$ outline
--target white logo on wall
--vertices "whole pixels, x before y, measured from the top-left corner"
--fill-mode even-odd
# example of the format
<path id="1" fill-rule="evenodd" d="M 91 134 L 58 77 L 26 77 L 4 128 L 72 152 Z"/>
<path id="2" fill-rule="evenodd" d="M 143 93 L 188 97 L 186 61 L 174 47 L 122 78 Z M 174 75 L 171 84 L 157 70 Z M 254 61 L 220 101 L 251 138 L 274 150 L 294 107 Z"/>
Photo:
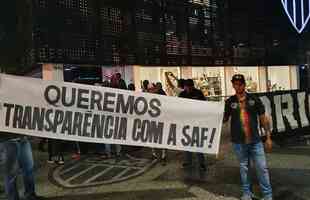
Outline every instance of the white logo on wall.
<path id="1" fill-rule="evenodd" d="M 296 29 L 298 33 L 301 33 L 304 29 L 306 26 L 309 20 L 310 16 L 310 0 L 281 0 L 282 4 L 287 15 L 294 28 Z"/>

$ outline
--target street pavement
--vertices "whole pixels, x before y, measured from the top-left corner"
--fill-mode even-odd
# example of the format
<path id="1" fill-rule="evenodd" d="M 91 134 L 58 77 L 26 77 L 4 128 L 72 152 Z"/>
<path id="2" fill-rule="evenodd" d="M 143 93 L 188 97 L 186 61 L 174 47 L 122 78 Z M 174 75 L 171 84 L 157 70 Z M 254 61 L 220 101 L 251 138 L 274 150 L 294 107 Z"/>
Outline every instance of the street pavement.
<path id="1" fill-rule="evenodd" d="M 102 159 L 98 155 L 92 154 L 83 155 L 79 161 L 72 160 L 70 153 L 66 153 L 65 165 L 47 164 L 47 153 L 40 151 L 36 148 L 36 139 L 33 144 L 34 149 L 33 153 L 36 165 L 36 189 L 39 195 L 51 200 L 76 200 L 81 199 L 104 200 L 171 200 L 197 200 L 201 199 L 208 200 L 238 200 L 241 194 L 240 190 L 239 167 L 231 148 L 230 144 L 226 141 L 222 142 L 220 154 L 216 157 L 207 155 L 208 168 L 206 172 L 200 171 L 197 167 L 186 169 L 182 169 L 182 162 L 183 156 L 182 152 L 172 151 L 168 151 L 168 162 L 165 166 L 158 162 L 151 159 L 151 149 L 145 148 L 137 149 L 118 159 Z M 275 146 L 272 153 L 267 154 L 268 164 L 269 165 L 275 200 L 310 200 L 310 146 L 304 145 L 285 147 Z M 258 197 L 262 196 L 253 171 L 253 190 Z M 21 182 L 22 178 L 19 176 L 19 186 L 21 194 L 23 189 Z M 0 198 L 4 199 L 3 189 L 0 189 Z"/>

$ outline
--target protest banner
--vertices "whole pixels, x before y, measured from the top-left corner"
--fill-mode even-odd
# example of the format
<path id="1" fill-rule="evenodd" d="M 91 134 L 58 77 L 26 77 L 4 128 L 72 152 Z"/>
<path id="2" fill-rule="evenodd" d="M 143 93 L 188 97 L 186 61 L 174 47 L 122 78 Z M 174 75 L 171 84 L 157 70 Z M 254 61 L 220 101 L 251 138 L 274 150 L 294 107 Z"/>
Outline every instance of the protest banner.
<path id="1" fill-rule="evenodd" d="M 52 81 L 0 74 L 0 131 L 15 133 L 32 136 L 74 141 L 131 145 L 206 153 L 217 154 L 219 149 L 220 138 L 224 106 L 224 102 L 212 102 L 192 100 L 124 90 L 71 83 Z"/>
<path id="2" fill-rule="evenodd" d="M 271 123 L 272 135 L 274 139 L 294 137 L 300 135 L 310 135 L 310 125 L 309 121 L 310 117 L 309 108 L 310 96 L 309 92 L 305 91 L 295 90 L 289 90 L 285 91 L 278 91 L 263 93 L 255 93 L 262 101 L 265 107 L 267 113 L 270 118 Z"/>

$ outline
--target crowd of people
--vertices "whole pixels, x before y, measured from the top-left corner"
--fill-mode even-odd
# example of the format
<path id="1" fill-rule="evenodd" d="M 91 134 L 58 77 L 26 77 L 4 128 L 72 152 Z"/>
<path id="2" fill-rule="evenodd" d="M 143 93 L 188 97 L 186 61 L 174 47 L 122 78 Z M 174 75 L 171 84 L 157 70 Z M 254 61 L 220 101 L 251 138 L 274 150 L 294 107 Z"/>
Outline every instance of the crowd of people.
<path id="1" fill-rule="evenodd" d="M 246 86 L 244 76 L 239 74 L 233 76 L 231 81 L 236 94 L 225 101 L 224 122 L 231 121 L 231 139 L 236 156 L 240 164 L 240 171 L 242 187 L 242 200 L 251 200 L 253 195 L 249 176 L 250 159 L 254 161 L 255 166 L 260 186 L 265 200 L 272 200 L 272 192 L 263 144 L 259 136 L 258 129 L 257 118 L 258 118 L 267 135 L 266 147 L 269 151 L 272 147 L 272 142 L 270 136 L 270 128 L 268 120 L 265 114 L 265 109 L 261 101 L 254 96 L 246 92 Z M 24 196 L 26 200 L 38 200 L 43 198 L 36 195 L 33 169 L 34 167 L 31 145 L 27 138 L 9 133 L 1 133 L 1 141 L 0 146 L 4 161 L 4 180 L 6 193 L 9 200 L 18 200 L 19 196 L 16 184 L 16 180 L 20 168 L 23 176 L 25 189 Z M 179 79 L 170 72 L 165 72 L 167 91 L 164 90 L 161 82 L 153 83 L 147 80 L 143 80 L 141 88 L 142 92 L 173 96 L 204 101 L 206 100 L 201 90 L 195 88 L 193 79 Z M 64 149 L 63 141 L 58 140 L 48 139 L 48 163 L 64 164 Z M 108 159 L 114 157 L 120 157 L 123 152 L 122 146 L 117 144 L 96 144 L 94 149 L 99 153 L 102 159 Z M 127 85 L 120 73 L 116 73 L 108 80 L 94 85 L 98 86 L 107 87 L 129 90 L 135 90 L 135 85 L 131 84 Z M 198 156 L 199 165 L 199 169 L 203 171 L 207 170 L 205 155 L 201 153 L 184 152 L 184 157 L 183 168 L 189 168 L 193 167 L 193 155 Z M 153 159 L 160 161 L 164 166 L 167 162 L 167 150 L 163 149 L 151 149 Z M 88 150 L 89 144 L 74 142 L 75 152 L 72 158 L 79 159 L 84 150 Z"/>
<path id="2" fill-rule="evenodd" d="M 87 153 L 91 150 L 96 154 L 97 154 L 103 159 L 109 159 L 113 157 L 118 158 L 125 154 L 122 151 L 122 145 L 116 144 L 93 144 L 77 142 L 74 142 L 73 146 L 74 148 L 74 154 L 72 155 L 72 159 L 80 159 L 81 154 Z M 43 145 L 47 140 L 48 152 L 48 164 L 55 164 L 64 165 L 64 142 L 59 140 L 49 139 L 43 139 L 40 143 L 40 149 L 43 150 Z M 120 89 L 129 90 L 135 91 L 135 85 L 131 83 L 127 85 L 125 81 L 122 77 L 120 73 L 114 73 L 109 79 L 104 81 L 101 83 L 94 83 L 95 86 L 102 87 L 108 87 Z M 172 73 L 166 72 L 166 78 L 169 88 L 174 92 L 176 92 L 174 96 L 178 96 L 185 89 L 186 81 L 182 79 L 178 80 Z M 160 82 L 153 83 L 148 80 L 143 80 L 141 86 L 141 91 L 143 92 L 164 95 L 168 94 L 164 91 L 162 83 Z M 167 157 L 166 154 L 167 150 L 161 148 L 160 150 L 152 148 L 152 159 L 161 161 L 162 165 L 166 165 L 167 161 Z M 174 83 L 169 79 L 173 79 L 179 83 L 178 85 L 174 85 Z M 201 168 L 205 170 L 206 168 L 203 160 Z M 183 166 L 186 166 L 192 162 L 187 161 Z M 204 159 L 204 156 L 201 154 L 198 158 Z M 201 93 L 200 100 L 205 100 Z M 184 98 L 192 98 L 187 95 L 185 95 Z M 191 86 L 193 89 L 193 81 L 191 81 Z M 191 155 L 190 153 L 187 157 L 189 158 Z"/>

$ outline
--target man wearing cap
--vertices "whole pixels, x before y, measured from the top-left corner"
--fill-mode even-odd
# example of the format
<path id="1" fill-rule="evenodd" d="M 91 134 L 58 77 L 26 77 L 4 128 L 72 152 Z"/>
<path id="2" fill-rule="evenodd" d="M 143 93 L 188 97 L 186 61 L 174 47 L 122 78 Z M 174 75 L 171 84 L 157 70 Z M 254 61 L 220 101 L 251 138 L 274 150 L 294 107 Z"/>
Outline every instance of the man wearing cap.
<path id="1" fill-rule="evenodd" d="M 272 147 L 272 142 L 270 134 L 271 133 L 269 121 L 266 115 L 264 106 L 259 98 L 246 92 L 245 89 L 245 77 L 241 74 L 237 74 L 232 77 L 231 81 L 236 94 L 225 101 L 224 122 L 227 122 L 231 116 L 231 139 L 233 144 L 233 148 L 239 161 L 242 189 L 243 194 L 240 200 L 252 200 L 251 184 L 249 174 L 249 164 L 251 159 L 254 162 L 260 187 L 264 196 L 263 200 L 272 200 L 272 191 L 263 144 L 260 137 L 258 127 L 258 120 L 263 127 L 267 135 L 267 139 L 265 144 L 266 150 L 270 151 Z"/>

